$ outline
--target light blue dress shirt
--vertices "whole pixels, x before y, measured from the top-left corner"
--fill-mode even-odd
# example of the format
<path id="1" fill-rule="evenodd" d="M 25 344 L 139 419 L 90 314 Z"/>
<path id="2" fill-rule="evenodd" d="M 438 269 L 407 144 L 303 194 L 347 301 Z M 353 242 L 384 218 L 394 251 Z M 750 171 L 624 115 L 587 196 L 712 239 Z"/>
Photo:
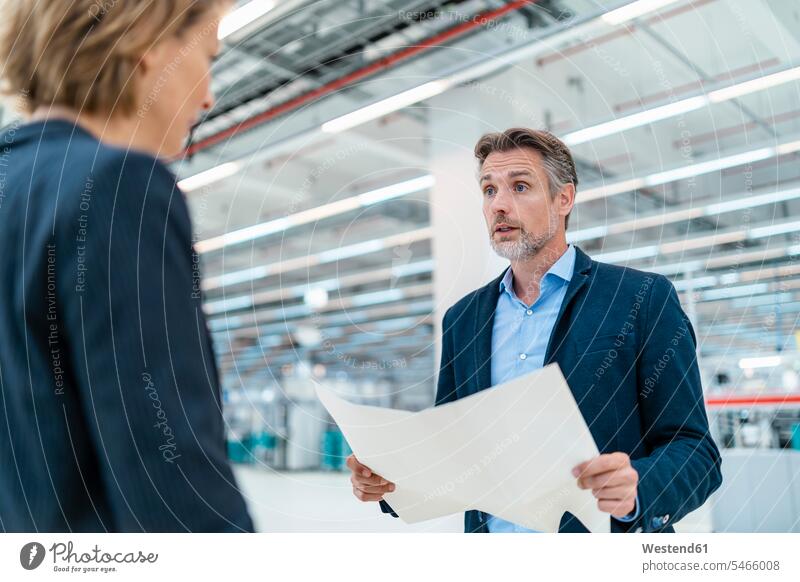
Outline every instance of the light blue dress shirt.
<path id="1" fill-rule="evenodd" d="M 513 285 L 513 273 L 510 267 L 500 283 L 500 293 L 495 311 L 492 335 L 491 380 L 493 387 L 539 369 L 543 367 L 547 346 L 574 271 L 576 251 L 570 244 L 566 251 L 541 278 L 539 298 L 529 307 L 516 296 Z M 493 516 L 488 516 L 487 526 L 491 533 L 517 533 L 534 531 Z M 619 521 L 632 521 L 639 516 L 638 498 L 633 516 L 624 518 Z"/>

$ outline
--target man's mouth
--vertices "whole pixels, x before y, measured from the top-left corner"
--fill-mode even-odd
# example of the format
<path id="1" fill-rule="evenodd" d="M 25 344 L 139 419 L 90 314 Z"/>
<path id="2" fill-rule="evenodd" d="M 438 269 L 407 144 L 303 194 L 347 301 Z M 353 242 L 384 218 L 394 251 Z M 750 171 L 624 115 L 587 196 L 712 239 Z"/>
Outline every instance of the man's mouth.
<path id="1" fill-rule="evenodd" d="M 506 233 L 511 232 L 518 229 L 517 228 L 506 224 L 500 224 L 496 225 L 494 231 L 496 233 Z"/>

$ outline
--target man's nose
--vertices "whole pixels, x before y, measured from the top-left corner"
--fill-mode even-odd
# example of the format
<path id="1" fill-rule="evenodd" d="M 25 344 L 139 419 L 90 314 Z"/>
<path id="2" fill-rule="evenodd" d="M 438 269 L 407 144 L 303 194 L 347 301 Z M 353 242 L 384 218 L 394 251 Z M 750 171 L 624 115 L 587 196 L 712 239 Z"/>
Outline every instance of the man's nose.
<path id="1" fill-rule="evenodd" d="M 503 213 L 508 213 L 511 208 L 512 198 L 508 192 L 504 189 L 500 188 L 492 199 L 491 206 L 490 204 L 491 209 L 494 214 Z"/>

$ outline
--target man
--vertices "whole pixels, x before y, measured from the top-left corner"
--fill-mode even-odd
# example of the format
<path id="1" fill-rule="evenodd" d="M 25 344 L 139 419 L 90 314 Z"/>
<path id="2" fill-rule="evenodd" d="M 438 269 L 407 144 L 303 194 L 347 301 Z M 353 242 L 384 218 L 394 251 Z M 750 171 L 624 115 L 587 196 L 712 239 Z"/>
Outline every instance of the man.
<path id="1" fill-rule="evenodd" d="M 462 298 L 444 316 L 441 367 L 435 404 L 447 403 L 531 372 L 551 362 L 558 362 L 601 453 L 573 468 L 578 487 L 591 490 L 601 511 L 611 514 L 611 531 L 674 531 L 672 524 L 704 503 L 721 482 L 719 452 L 710 435 L 696 358 L 696 338 L 671 283 L 660 275 L 599 263 L 565 241 L 568 219 L 575 201 L 577 178 L 574 163 L 567 146 L 547 132 L 516 128 L 483 136 L 476 145 L 484 215 L 493 249 L 512 266 L 494 281 Z M 356 498 L 365 501 L 380 501 L 383 511 L 396 515 L 382 497 L 396 487 L 351 457 L 347 459 Z M 466 532 L 519 532 L 528 530 L 477 510 L 465 514 Z M 565 512 L 559 527 L 560 532 L 587 531 L 573 515 Z"/>

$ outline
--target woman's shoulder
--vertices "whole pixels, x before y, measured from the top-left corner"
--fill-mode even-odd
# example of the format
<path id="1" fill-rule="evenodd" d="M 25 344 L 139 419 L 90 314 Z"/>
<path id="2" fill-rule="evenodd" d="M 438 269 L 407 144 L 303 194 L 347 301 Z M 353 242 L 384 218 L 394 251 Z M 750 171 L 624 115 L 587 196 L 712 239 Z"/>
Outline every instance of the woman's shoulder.
<path id="1" fill-rule="evenodd" d="M 95 178 L 108 183 L 118 182 L 120 187 L 132 186 L 138 188 L 144 187 L 148 189 L 155 188 L 166 188 L 171 190 L 175 188 L 177 184 L 175 176 L 163 161 L 146 153 L 131 149 L 126 149 L 98 142 L 95 158 L 91 166 L 91 173 Z"/>
<path id="2" fill-rule="evenodd" d="M 13 148 L 25 158 L 29 158 L 33 166 L 46 169 L 52 176 L 63 180 L 71 174 L 88 174 L 94 179 L 113 182 L 117 178 L 129 177 L 171 187 L 176 181 L 175 176 L 163 161 L 146 152 L 112 145 L 100 140 L 76 123 L 60 119 L 52 119 L 22 124 L 13 124 L 2 131 L 0 140 Z"/>

